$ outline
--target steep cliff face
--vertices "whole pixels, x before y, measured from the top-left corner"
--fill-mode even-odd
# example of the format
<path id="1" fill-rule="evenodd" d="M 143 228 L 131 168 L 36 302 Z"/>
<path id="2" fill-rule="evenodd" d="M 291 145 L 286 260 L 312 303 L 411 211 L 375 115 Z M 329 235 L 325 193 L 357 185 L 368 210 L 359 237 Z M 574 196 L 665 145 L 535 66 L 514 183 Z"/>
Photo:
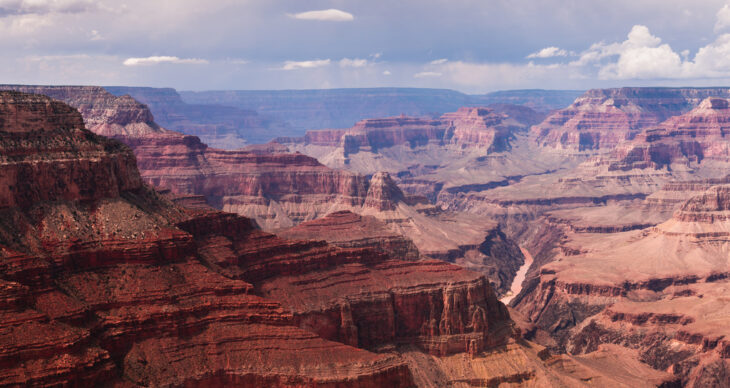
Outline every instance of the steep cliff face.
<path id="1" fill-rule="evenodd" d="M 141 188 L 142 182 L 135 166 L 134 158 L 125 146 L 85 131 L 80 114 L 65 104 L 37 95 L 31 96 L 15 92 L 0 92 L 0 132 L 4 133 L 0 143 L 0 165 L 2 169 L 0 173 L 0 208 L 13 206 L 28 207 L 37 202 L 58 199 L 96 200 L 104 197 L 117 195 L 122 191 Z"/>
<path id="2" fill-rule="evenodd" d="M 225 238 L 215 233 L 220 229 L 215 219 L 210 218 L 183 225 L 183 229 L 193 232 L 197 237 L 196 242 L 209 265 L 232 277 L 245 279 L 255 284 L 256 293 L 280 301 L 293 312 L 297 323 L 325 338 L 368 349 L 374 349 L 405 340 L 437 354 L 464 352 L 473 346 L 480 350 L 505 340 L 504 334 L 510 324 L 507 311 L 497 300 L 483 276 L 440 261 L 397 261 L 377 252 L 358 249 L 336 249 L 320 243 L 281 240 L 274 236 L 256 231 L 244 234 L 222 232 Z"/>
<path id="3" fill-rule="evenodd" d="M 649 167 L 658 169 L 676 164 L 681 164 L 688 167 L 696 166 L 704 160 L 727 162 L 730 158 L 730 147 L 727 140 L 726 135 L 730 129 L 730 111 L 728 99 L 713 97 L 704 100 L 694 109 L 682 115 L 672 117 L 654 128 L 644 130 L 632 141 L 618 147 L 612 156 L 619 160 L 610 167 L 616 169 L 644 168 Z"/>
<path id="4" fill-rule="evenodd" d="M 79 109 L 89 130 L 121 141 L 133 149 L 142 178 L 146 183 L 169 190 L 176 195 L 203 195 L 211 205 L 224 210 L 252 216 L 266 229 L 290 227 L 297 223 L 324 215 L 344 205 L 361 205 L 367 191 L 366 178 L 351 173 L 329 169 L 312 158 L 299 154 L 292 154 L 284 147 L 250 147 L 233 151 L 210 148 L 197 137 L 186 135 L 159 127 L 154 121 L 149 108 L 128 96 L 116 97 L 100 87 L 32 86 L 9 86 L 0 88 L 26 91 L 49 95 Z M 156 97 L 165 101 L 169 97 L 159 89 L 150 89 L 148 97 L 154 102 Z"/>
<path id="5" fill-rule="evenodd" d="M 88 129 L 95 133 L 109 137 L 122 136 L 136 137 L 150 135 L 157 135 L 164 132 L 155 122 L 152 113 L 145 105 L 128 96 L 116 97 L 100 87 L 92 86 L 34 86 L 0 85 L 0 90 L 13 90 L 25 93 L 42 94 L 63 102 L 77 109 L 81 114 Z"/>
<path id="6" fill-rule="evenodd" d="M 730 90 L 720 88 L 691 89 L 671 88 L 622 88 L 620 89 L 598 89 L 589 91 L 579 98 L 569 107 L 553 113 L 540 124 L 531 128 L 533 138 L 539 145 L 580 151 L 610 149 L 623 141 L 632 139 L 643 129 L 654 126 L 672 116 L 680 115 L 694 108 L 704 99 L 712 96 L 726 98 L 730 97 Z"/>

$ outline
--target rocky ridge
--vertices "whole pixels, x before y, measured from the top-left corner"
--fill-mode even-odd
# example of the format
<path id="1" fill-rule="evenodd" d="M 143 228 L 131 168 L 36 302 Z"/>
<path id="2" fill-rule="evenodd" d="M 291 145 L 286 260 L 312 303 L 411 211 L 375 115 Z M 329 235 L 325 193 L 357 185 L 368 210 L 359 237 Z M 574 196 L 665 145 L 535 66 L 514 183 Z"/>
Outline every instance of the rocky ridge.
<path id="1" fill-rule="evenodd" d="M 314 130 L 308 131 L 303 138 L 278 138 L 277 142 L 341 148 L 345 158 L 360 151 L 377 153 L 378 150 L 400 145 L 406 145 L 412 148 L 433 143 L 443 146 L 451 144 L 460 147 L 477 147 L 484 148 L 489 152 L 504 151 L 510 149 L 510 140 L 514 131 L 526 131 L 529 124 L 541 116 L 528 108 L 501 105 L 496 107 L 460 108 L 455 112 L 445 114 L 437 119 L 421 118 L 405 116 L 362 120 L 349 129 Z M 509 112 L 519 117 L 516 119 L 503 112 Z"/>
<path id="2" fill-rule="evenodd" d="M 656 125 L 672 116 L 683 114 L 694 108 L 704 99 L 710 97 L 730 98 L 730 90 L 722 88 L 621 88 L 619 89 L 597 89 L 588 91 L 571 105 L 550 115 L 541 124 L 534 126 L 531 130 L 534 141 L 543 146 L 579 151 L 609 150 L 623 141 L 632 139 L 642 130 Z"/>
<path id="3" fill-rule="evenodd" d="M 130 87 L 104 87 L 105 90 L 117 96 L 123 96 L 127 95 L 146 105 L 154 115 L 156 121 L 164 128 L 200 138 L 202 142 L 214 148 L 231 149 L 241 148 L 250 143 L 264 143 L 276 136 L 283 136 L 294 133 L 290 127 L 280 120 L 260 115 L 254 110 L 213 104 L 189 104 L 183 101 L 177 90 L 168 88 Z"/>

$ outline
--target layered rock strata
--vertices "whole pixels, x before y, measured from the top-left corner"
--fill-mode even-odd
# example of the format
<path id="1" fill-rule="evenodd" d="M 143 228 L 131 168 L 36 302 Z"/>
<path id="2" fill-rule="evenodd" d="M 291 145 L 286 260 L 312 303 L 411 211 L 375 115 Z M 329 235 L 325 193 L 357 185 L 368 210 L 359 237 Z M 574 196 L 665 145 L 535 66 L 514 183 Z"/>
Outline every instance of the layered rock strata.
<path id="1" fill-rule="evenodd" d="M 143 184 L 129 147 L 84 130 L 79 113 L 48 98 L 0 91 L 0 105 L 21 127 L 3 120 L 1 170 L 3 201 L 0 207 L 0 316 L 0 383 L 11 385 L 254 386 L 325 386 L 340 387 L 413 386 L 413 379 L 406 362 L 395 352 L 377 354 L 366 350 L 386 350 L 400 344 L 418 347 L 430 353 L 444 355 L 469 351 L 474 354 L 508 341 L 513 332 L 508 313 L 483 276 L 440 261 L 399 261 L 371 249 L 337 248 L 321 242 L 284 240 L 258 230 L 249 219 L 215 210 L 180 208 Z M 66 172 L 54 177 L 32 167 L 61 168 Z M 17 169 L 29 173 L 23 177 L 13 173 Z"/>
<path id="2" fill-rule="evenodd" d="M 641 130 L 656 125 L 672 116 L 680 115 L 694 108 L 704 99 L 710 97 L 730 98 L 730 90 L 722 88 L 621 88 L 619 89 L 597 89 L 588 91 L 571 105 L 548 116 L 541 124 L 534 126 L 531 130 L 534 141 L 543 146 L 565 149 L 576 151 L 605 150 L 611 149 L 623 141 L 633 139 Z"/>
<path id="3" fill-rule="evenodd" d="M 278 302 L 253 295 L 254 286 L 245 280 L 229 277 L 203 266 L 203 253 L 195 246 L 195 236 L 179 228 L 214 218 L 227 230 L 253 230 L 249 221 L 220 213 L 196 213 L 176 207 L 142 185 L 131 151 L 120 143 L 94 135 L 83 128 L 80 114 L 67 106 L 44 97 L 2 91 L 3 119 L 7 125 L 16 116 L 21 126 L 0 132 L 3 159 L 1 168 L 4 199 L 0 208 L 0 258 L 2 292 L 0 342 L 0 383 L 12 385 L 96 385 L 122 382 L 135 385 L 294 385 L 411 386 L 411 377 L 405 365 L 392 356 L 374 354 L 324 339 L 296 327 L 294 318 Z M 352 252 L 353 261 L 363 253 Z"/>
<path id="4" fill-rule="evenodd" d="M 104 87 L 108 91 L 117 96 L 128 95 L 146 105 L 154 115 L 156 122 L 165 128 L 200 138 L 202 142 L 212 147 L 226 149 L 236 149 L 244 146 L 248 143 L 264 143 L 275 137 L 293 134 L 292 129 L 281 121 L 260 115 L 254 110 L 214 104 L 189 104 L 183 101 L 176 90 L 168 88 L 130 87 Z"/>
<path id="5" fill-rule="evenodd" d="M 390 230 L 387 224 L 372 216 L 363 216 L 346 210 L 333 213 L 318 219 L 302 223 L 292 228 L 277 232 L 278 236 L 288 239 L 303 240 L 313 240 L 322 239 L 333 245 L 345 248 L 371 248 L 385 253 L 392 257 L 407 260 L 414 260 L 419 258 L 419 253 L 414 243 L 409 239 Z"/>
<path id="6" fill-rule="evenodd" d="M 368 119 L 360 121 L 348 130 L 338 129 L 308 131 L 302 139 L 286 138 L 276 140 L 285 143 L 298 143 L 317 146 L 342 148 L 345 157 L 362 151 L 376 153 L 380 150 L 400 145 L 406 145 L 413 148 L 433 143 L 444 146 L 450 144 L 460 147 L 476 147 L 485 148 L 489 152 L 509 150 L 513 131 L 526 130 L 527 124 L 535 119 L 535 112 L 523 107 L 510 109 L 509 105 L 493 108 L 460 108 L 457 112 L 447 113 L 436 119 L 419 118 L 404 116 L 379 119 Z M 523 120 L 513 118 L 501 111 L 510 112 Z"/>
<path id="7" fill-rule="evenodd" d="M 682 115 L 672 117 L 655 127 L 646 129 L 642 132 L 632 141 L 617 147 L 613 155 L 618 160 L 608 168 L 615 169 L 648 168 L 658 169 L 668 167 L 676 168 L 676 164 L 681 164 L 687 167 L 696 166 L 704 161 L 715 162 L 719 161 L 727 163 L 730 159 L 730 152 L 726 135 L 730 129 L 730 108 L 728 99 L 715 97 L 705 99 L 694 109 Z"/>

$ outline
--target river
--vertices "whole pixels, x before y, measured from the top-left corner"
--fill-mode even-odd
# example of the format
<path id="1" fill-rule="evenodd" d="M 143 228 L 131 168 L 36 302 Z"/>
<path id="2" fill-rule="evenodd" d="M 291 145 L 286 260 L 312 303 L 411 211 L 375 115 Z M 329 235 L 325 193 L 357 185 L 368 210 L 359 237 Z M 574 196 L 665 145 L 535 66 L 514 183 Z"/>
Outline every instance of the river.
<path id="1" fill-rule="evenodd" d="M 510 290 L 499 300 L 505 304 L 509 304 L 514 297 L 519 294 L 521 290 L 523 281 L 525 280 L 526 274 L 533 261 L 533 257 L 524 247 L 520 247 L 521 250 L 525 258 L 525 262 L 518 270 L 515 277 L 512 282 Z"/>

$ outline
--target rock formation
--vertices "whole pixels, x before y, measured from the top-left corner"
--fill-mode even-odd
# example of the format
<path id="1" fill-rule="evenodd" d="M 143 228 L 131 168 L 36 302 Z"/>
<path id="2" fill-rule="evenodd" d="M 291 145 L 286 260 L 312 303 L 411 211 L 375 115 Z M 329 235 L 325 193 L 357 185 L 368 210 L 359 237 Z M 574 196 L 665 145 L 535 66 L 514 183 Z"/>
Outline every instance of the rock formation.
<path id="1" fill-rule="evenodd" d="M 341 148 L 345 158 L 360 151 L 376 153 L 380 150 L 402 145 L 413 148 L 433 143 L 443 146 L 451 144 L 461 148 L 472 147 L 484 148 L 489 152 L 508 151 L 514 131 L 527 130 L 527 125 L 540 115 L 528 108 L 501 105 L 494 108 L 460 108 L 457 112 L 447 113 L 436 119 L 421 118 L 404 116 L 376 119 L 361 120 L 348 130 L 334 129 L 308 131 L 303 138 L 279 138 L 278 142 L 328 147 L 337 147 Z M 512 117 L 502 112 L 511 112 Z"/>
<path id="2" fill-rule="evenodd" d="M 728 99 L 712 97 L 704 100 L 694 109 L 682 115 L 672 117 L 655 127 L 648 128 L 641 132 L 634 140 L 621 145 L 614 151 L 613 155 L 618 161 L 612 164 L 609 168 L 617 169 L 677 167 L 672 165 L 679 164 L 689 167 L 694 167 L 706 160 L 715 162 L 719 161 L 727 163 L 730 159 L 730 152 L 728 143 L 725 137 L 730 129 L 730 111 Z"/>
<path id="3" fill-rule="evenodd" d="M 260 115 L 254 110 L 211 104 L 189 104 L 184 102 L 176 90 L 168 88 L 130 87 L 104 87 L 108 91 L 117 96 L 128 95 L 148 106 L 155 118 L 156 122 L 165 128 L 200 138 L 202 142 L 212 147 L 226 149 L 234 149 L 242 147 L 249 143 L 261 143 L 269 141 L 274 137 L 292 135 L 300 132 L 295 132 L 280 120 Z"/>
<path id="4" fill-rule="evenodd" d="M 619 89 L 598 89 L 588 91 L 571 105 L 550 115 L 540 124 L 532 128 L 533 140 L 543 146 L 580 151 L 611 149 L 621 142 L 632 139 L 643 129 L 656 125 L 672 116 L 682 114 L 697 106 L 702 100 L 708 97 L 730 98 L 730 90 L 720 88 L 621 88 Z"/>
<path id="5" fill-rule="evenodd" d="M 371 248 L 385 253 L 394 258 L 405 260 L 414 260 L 419 258 L 419 253 L 417 248 L 411 240 L 390 230 L 387 224 L 372 216 L 363 216 L 346 210 L 332 213 L 324 217 L 302 223 L 290 229 L 278 231 L 277 235 L 283 238 L 297 240 L 324 240 L 333 245 L 345 248 Z"/>
<path id="6" fill-rule="evenodd" d="M 36 86 L 0 85 L 0 90 L 13 90 L 26 93 L 42 94 L 63 102 L 77 109 L 81 114 L 88 129 L 95 133 L 109 137 L 120 136 L 137 137 L 151 135 L 157 135 L 166 132 L 156 124 L 152 114 L 145 105 L 128 96 L 117 97 L 109 93 L 100 87 L 92 86 Z"/>
<path id="7" fill-rule="evenodd" d="M 79 112 L 48 98 L 4 91 L 0 95 L 4 127 L 0 135 L 3 159 L 0 168 L 3 173 L 0 236 L 2 314 L 0 382 L 12 385 L 79 385 L 121 382 L 137 385 L 239 384 L 244 385 L 346 384 L 355 386 L 412 385 L 406 365 L 389 355 L 378 355 L 322 339 L 295 326 L 296 321 L 278 302 L 253 295 L 254 286 L 245 279 L 229 277 L 205 267 L 203 262 L 217 256 L 196 247 L 197 235 L 184 231 L 205 223 L 244 237 L 254 230 L 248 220 L 222 213 L 186 211 L 165 201 L 143 185 L 130 150 L 121 144 L 85 131 Z M 320 250 L 338 266 L 337 256 L 359 261 L 364 251 L 342 252 L 320 245 Z M 207 227 L 205 236 L 214 239 L 215 232 Z M 284 241 L 268 238 L 277 245 Z"/>

